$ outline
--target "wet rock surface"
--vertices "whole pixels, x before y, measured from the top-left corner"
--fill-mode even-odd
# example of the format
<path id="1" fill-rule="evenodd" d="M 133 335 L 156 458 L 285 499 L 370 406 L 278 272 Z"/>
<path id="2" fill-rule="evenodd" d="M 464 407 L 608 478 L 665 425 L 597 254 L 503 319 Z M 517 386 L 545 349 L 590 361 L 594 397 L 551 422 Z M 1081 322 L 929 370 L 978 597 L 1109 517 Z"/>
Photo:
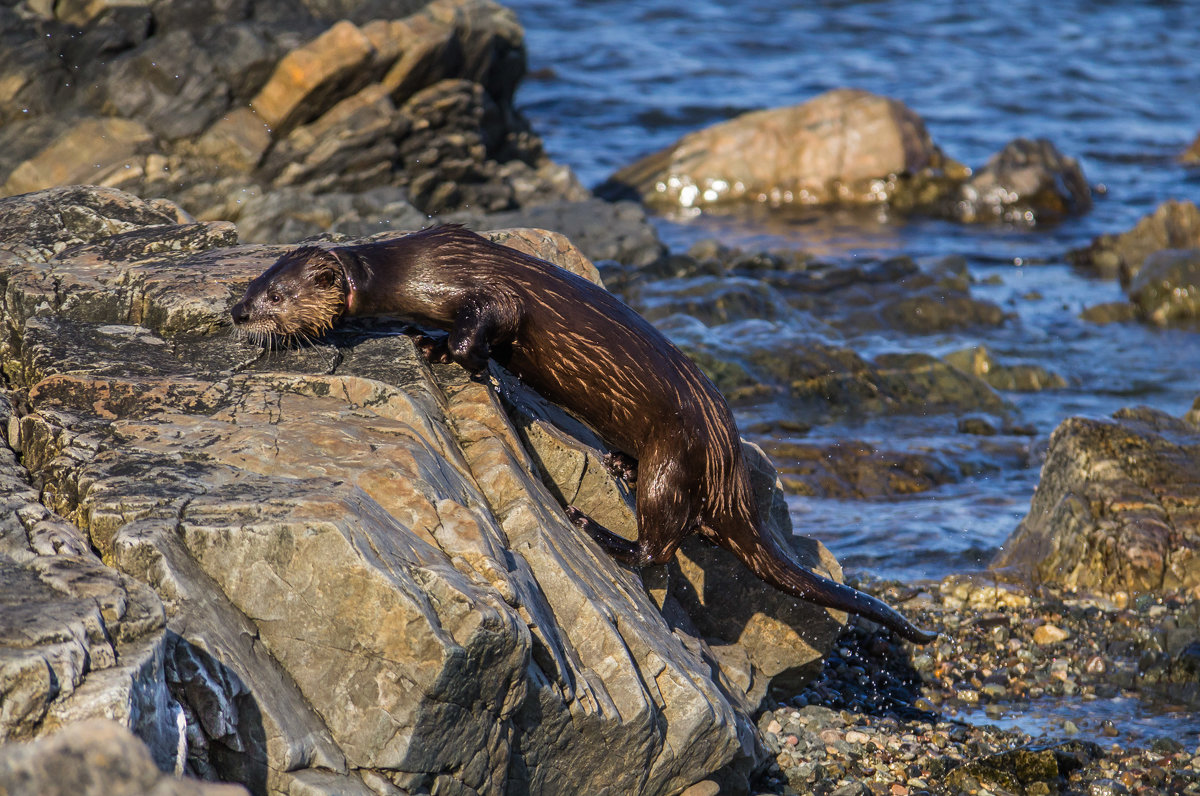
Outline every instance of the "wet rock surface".
<path id="1" fill-rule="evenodd" d="M 837 417 L 915 413 L 983 412 L 1005 415 L 1009 404 L 978 375 L 926 354 L 895 352 L 864 358 L 848 343 L 864 335 L 892 331 L 919 334 L 998 326 L 1009 318 L 999 306 L 973 297 L 961 262 L 953 259 L 922 266 L 908 258 L 862 259 L 850 264 L 814 259 L 801 252 L 745 251 L 703 241 L 686 254 L 673 254 L 639 270 L 610 263 L 602 271 L 606 284 L 682 347 L 734 403 L 776 401 L 791 425 L 811 425 Z"/>
<path id="2" fill-rule="evenodd" d="M 1128 285 L 1140 271 L 1148 256 L 1165 249 L 1184 249 L 1200 247 L 1200 209 L 1192 202 L 1171 200 L 1164 202 L 1151 214 L 1144 217 L 1132 228 L 1124 232 L 1101 235 L 1084 248 L 1071 251 L 1067 257 L 1072 263 L 1105 278 L 1119 278 L 1124 285 Z"/>
<path id="3" fill-rule="evenodd" d="M 1131 281 L 1128 288 L 1130 300 L 1136 307 L 1140 317 L 1158 326 L 1164 326 L 1195 322 L 1200 315 L 1200 248 L 1174 250 L 1162 250 L 1149 255 L 1141 268 Z"/>

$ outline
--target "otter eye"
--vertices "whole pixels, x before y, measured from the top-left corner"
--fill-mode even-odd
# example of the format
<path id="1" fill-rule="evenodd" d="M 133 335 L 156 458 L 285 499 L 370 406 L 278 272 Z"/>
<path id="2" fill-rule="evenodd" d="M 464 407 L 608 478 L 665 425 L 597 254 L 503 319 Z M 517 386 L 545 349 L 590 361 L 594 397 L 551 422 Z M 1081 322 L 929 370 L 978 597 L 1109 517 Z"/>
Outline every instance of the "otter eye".
<path id="1" fill-rule="evenodd" d="M 276 292 L 271 292 L 273 293 L 268 294 L 268 300 L 272 303 L 276 304 L 282 302 L 282 295 Z"/>

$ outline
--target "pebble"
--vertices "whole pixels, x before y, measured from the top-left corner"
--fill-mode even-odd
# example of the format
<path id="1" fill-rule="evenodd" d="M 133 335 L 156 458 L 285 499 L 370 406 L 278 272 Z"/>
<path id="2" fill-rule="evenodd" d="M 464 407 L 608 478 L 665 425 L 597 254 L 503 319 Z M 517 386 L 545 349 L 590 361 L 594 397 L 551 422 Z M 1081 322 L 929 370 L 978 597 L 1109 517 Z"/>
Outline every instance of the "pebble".
<path id="1" fill-rule="evenodd" d="M 1045 624 L 1040 626 L 1034 631 L 1033 638 L 1034 642 L 1039 645 L 1046 645 L 1060 642 L 1065 640 L 1070 637 L 1068 632 L 1052 624 Z"/>

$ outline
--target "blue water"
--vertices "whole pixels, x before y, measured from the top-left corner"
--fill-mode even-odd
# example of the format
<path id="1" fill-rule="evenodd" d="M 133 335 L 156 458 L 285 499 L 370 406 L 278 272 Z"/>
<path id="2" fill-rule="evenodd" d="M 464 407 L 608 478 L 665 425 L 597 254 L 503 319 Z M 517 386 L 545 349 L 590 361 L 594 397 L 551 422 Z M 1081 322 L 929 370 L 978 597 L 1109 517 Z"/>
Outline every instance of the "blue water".
<path id="1" fill-rule="evenodd" d="M 1118 284 L 1084 278 L 1067 267 L 1062 254 L 1104 232 L 1123 231 L 1167 198 L 1200 201 L 1200 171 L 1175 162 L 1200 130 L 1200 11 L 1198 3 L 1004 2 L 783 2 L 515 0 L 509 3 L 526 29 L 531 73 L 516 98 L 556 160 L 570 165 L 592 187 L 620 167 L 669 144 L 685 133 L 753 109 L 798 103 L 835 87 L 857 87 L 902 100 L 924 118 L 935 142 L 950 156 L 975 168 L 1015 137 L 1045 137 L 1078 161 L 1097 192 L 1095 208 L 1087 215 L 1044 227 L 962 226 L 935 220 L 742 217 L 659 218 L 655 222 L 665 242 L 679 250 L 707 236 L 745 247 L 795 247 L 845 259 L 899 251 L 919 258 L 964 255 L 975 283 L 971 292 L 1017 314 L 1017 320 L 996 328 L 954 334 L 873 336 L 838 341 L 869 357 L 887 351 L 945 351 L 985 343 L 1002 363 L 1036 362 L 1068 378 L 1069 388 L 1032 394 L 1005 394 L 1038 435 L 1027 441 L 1027 461 L 901 500 L 835 500 L 795 497 L 790 501 L 798 531 L 820 538 L 851 568 L 909 580 L 984 567 L 1028 509 L 1047 436 L 1064 417 L 1077 414 L 1106 415 L 1123 406 L 1146 404 L 1180 416 L 1200 392 L 1200 333 L 1120 324 L 1097 326 L 1077 320 L 1082 307 L 1124 298 Z M 816 427 L 803 440 L 857 439 L 887 449 L 950 448 L 974 443 L 953 430 L 953 420 L 906 417 Z"/>

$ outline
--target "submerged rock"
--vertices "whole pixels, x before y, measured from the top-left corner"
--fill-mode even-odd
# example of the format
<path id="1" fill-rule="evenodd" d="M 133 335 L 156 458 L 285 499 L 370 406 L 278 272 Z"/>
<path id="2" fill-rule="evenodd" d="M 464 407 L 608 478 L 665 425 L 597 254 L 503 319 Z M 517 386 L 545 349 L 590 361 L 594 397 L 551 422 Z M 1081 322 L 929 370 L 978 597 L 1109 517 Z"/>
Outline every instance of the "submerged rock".
<path id="1" fill-rule="evenodd" d="M 1142 267 L 1129 283 L 1128 290 L 1130 300 L 1137 308 L 1142 318 L 1159 326 L 1166 326 L 1183 321 L 1193 321 L 1200 316 L 1200 248 L 1178 250 L 1165 250 L 1153 253 L 1146 258 Z"/>
<path id="2" fill-rule="evenodd" d="M 1127 286 L 1140 270 L 1150 254 L 1166 249 L 1200 248 L 1200 209 L 1193 202 L 1169 201 L 1163 203 L 1151 214 L 1144 217 L 1131 229 L 1119 234 L 1107 234 L 1097 237 L 1087 247 L 1067 253 L 1069 261 L 1104 278 L 1118 278 Z"/>
<path id="3" fill-rule="evenodd" d="M 787 402 L 787 417 L 809 425 L 834 417 L 913 413 L 922 414 L 980 412 L 1004 414 L 1010 407 L 983 379 L 960 370 L 929 354 L 882 354 L 868 360 L 848 347 L 833 345 L 814 335 L 799 333 L 787 325 L 757 321 L 728 324 L 711 331 L 694 322 L 672 317 L 660 325 L 733 401 L 771 397 Z"/>
<path id="4" fill-rule="evenodd" d="M 1149 408 L 1121 410 L 1110 419 L 1068 418 L 1053 433 L 1040 480 L 1028 515 L 1024 518 L 990 566 L 997 569 L 1011 568 L 1039 582 L 1110 593 L 1159 592 L 1200 587 L 1200 432 L 1191 424 Z"/>
<path id="5" fill-rule="evenodd" d="M 949 353 L 942 358 L 956 368 L 980 377 L 995 389 L 1002 390 L 1029 392 L 1051 389 L 1058 389 L 1067 386 L 1065 379 L 1041 366 L 1030 364 L 1005 365 L 998 362 L 984 345 Z"/>
<path id="6" fill-rule="evenodd" d="M 253 792 L 353 793 L 433 790 L 673 793 L 711 775 L 742 788 L 763 754 L 749 715 L 774 677 L 792 677 L 822 654 L 842 618 L 772 591 L 703 546 L 690 546 L 663 585 L 654 571 L 643 581 L 618 565 L 566 518 L 550 484 L 568 484 L 582 462 L 595 475 L 598 451 L 568 434 L 555 436 L 556 464 L 518 432 L 505 406 L 536 398 L 498 368 L 487 382 L 471 380 L 456 366 L 429 367 L 409 339 L 385 324 L 346 328 L 307 348 L 264 352 L 229 333 L 228 306 L 283 249 L 221 241 L 229 225 L 177 225 L 178 210 L 101 188 L 0 199 L 0 265 L 5 281 L 3 369 L 20 409 L 0 418 L 20 462 L 8 452 L 9 520 L 0 526 L 7 599 L 46 627 L 43 636 L 4 639 L 6 658 L 32 677 L 4 700 L 3 738 L 29 737 L 84 716 L 112 715 L 145 739 L 163 767 L 244 784 Z M 558 235 L 519 229 L 495 237 L 595 278 L 595 269 Z M 773 469 L 758 459 L 758 491 L 775 534 L 790 533 Z M 611 476 L 587 481 L 591 498 L 614 517 L 629 510 Z M 807 545 L 808 561 L 836 575 L 836 563 L 816 544 Z"/>

